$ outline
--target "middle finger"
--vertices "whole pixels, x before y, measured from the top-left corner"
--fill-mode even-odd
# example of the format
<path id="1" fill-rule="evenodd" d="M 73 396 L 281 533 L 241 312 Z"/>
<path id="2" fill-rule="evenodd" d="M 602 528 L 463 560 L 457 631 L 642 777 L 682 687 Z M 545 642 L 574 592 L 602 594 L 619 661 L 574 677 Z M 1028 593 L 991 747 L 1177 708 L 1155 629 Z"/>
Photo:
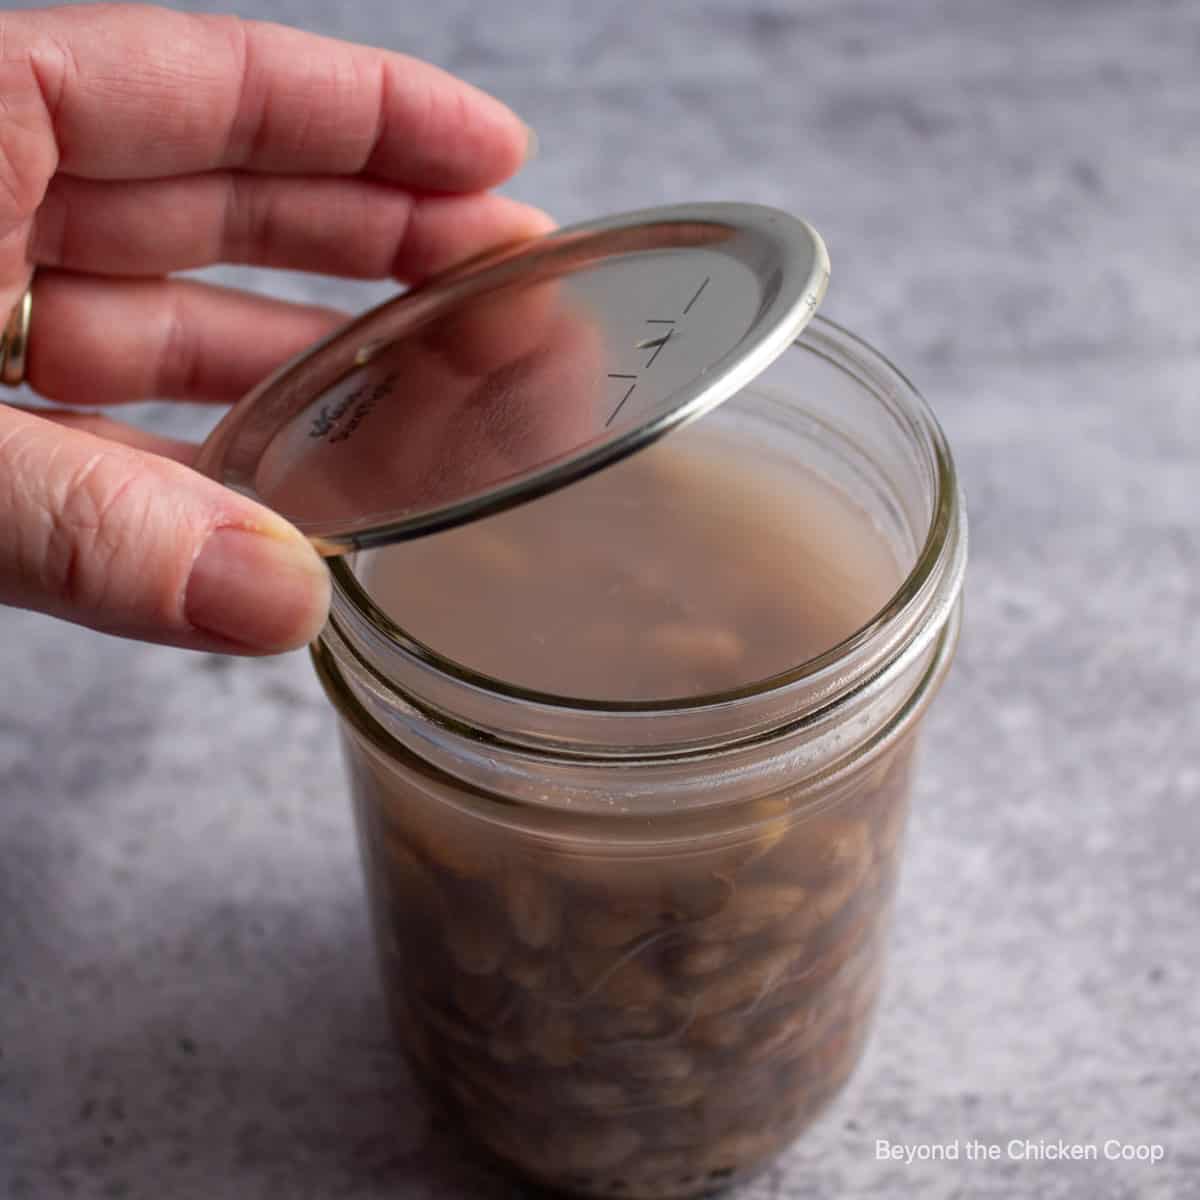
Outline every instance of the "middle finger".
<path id="1" fill-rule="evenodd" d="M 60 175 L 52 181 L 35 221 L 31 252 L 34 263 L 75 271 L 127 276 L 152 276 L 224 262 L 315 272 L 357 278 L 396 278 L 415 282 L 495 243 L 517 240 L 547 231 L 552 222 L 536 209 L 498 195 L 416 196 L 390 184 L 354 178 L 265 176 L 230 172 L 149 181 L 101 182 Z"/>

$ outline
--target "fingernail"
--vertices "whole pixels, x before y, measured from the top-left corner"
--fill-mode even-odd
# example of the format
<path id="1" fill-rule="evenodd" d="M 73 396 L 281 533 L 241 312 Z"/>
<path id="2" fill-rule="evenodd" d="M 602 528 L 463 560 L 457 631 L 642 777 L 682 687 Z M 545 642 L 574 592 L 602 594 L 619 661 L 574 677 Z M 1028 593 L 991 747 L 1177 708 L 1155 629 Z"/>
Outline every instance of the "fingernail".
<path id="1" fill-rule="evenodd" d="M 535 130 L 527 124 L 525 124 L 526 133 L 527 135 L 525 152 L 523 162 L 527 164 L 538 156 L 540 149 L 540 140 Z"/>
<path id="2" fill-rule="evenodd" d="M 196 629 L 249 650 L 273 653 L 302 646 L 317 636 L 327 615 L 329 599 L 329 575 L 316 552 L 303 540 L 226 527 L 211 533 L 193 564 L 185 594 L 185 616 Z"/>

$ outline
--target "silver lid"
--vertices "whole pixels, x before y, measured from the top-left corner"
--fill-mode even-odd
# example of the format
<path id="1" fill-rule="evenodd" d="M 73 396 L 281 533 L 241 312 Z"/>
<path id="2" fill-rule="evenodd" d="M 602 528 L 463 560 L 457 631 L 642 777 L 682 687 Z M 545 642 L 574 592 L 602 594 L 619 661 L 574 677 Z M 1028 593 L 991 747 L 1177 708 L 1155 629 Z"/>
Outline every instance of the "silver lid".
<path id="1" fill-rule="evenodd" d="M 466 264 L 364 314 L 277 371 L 232 408 L 201 448 L 197 469 L 279 511 L 327 554 L 398 541 L 463 523 L 531 499 L 602 468 L 709 410 L 749 383 L 795 339 L 815 311 L 828 283 L 829 263 L 822 239 L 807 223 L 776 210 L 747 204 L 706 203 L 645 210 L 578 225 Z"/>

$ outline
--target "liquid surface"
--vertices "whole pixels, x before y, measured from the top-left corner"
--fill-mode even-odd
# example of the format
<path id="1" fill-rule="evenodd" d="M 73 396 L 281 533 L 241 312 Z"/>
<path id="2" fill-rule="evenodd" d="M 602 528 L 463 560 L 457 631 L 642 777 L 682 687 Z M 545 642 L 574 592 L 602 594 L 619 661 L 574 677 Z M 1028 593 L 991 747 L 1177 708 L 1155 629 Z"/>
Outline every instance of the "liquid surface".
<path id="1" fill-rule="evenodd" d="M 441 655 L 477 671 L 526 688 L 596 700 L 673 699 L 743 686 L 789 669 L 829 649 L 867 623 L 887 603 L 903 576 L 882 534 L 851 500 L 814 473 L 703 421 L 600 473 L 528 505 L 449 532 L 360 555 L 357 571 L 378 606 L 411 635 Z"/>

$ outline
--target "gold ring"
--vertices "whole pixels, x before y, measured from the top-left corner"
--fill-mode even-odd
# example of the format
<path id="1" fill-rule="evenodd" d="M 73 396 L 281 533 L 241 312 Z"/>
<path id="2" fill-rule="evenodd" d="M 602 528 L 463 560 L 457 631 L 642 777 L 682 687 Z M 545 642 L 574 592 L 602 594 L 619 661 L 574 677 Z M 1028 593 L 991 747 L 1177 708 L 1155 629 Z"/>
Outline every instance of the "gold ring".
<path id="1" fill-rule="evenodd" d="M 32 308 L 32 279 L 17 304 L 13 307 L 0 338 L 0 382 L 10 387 L 19 387 L 24 380 L 25 375 Z"/>

